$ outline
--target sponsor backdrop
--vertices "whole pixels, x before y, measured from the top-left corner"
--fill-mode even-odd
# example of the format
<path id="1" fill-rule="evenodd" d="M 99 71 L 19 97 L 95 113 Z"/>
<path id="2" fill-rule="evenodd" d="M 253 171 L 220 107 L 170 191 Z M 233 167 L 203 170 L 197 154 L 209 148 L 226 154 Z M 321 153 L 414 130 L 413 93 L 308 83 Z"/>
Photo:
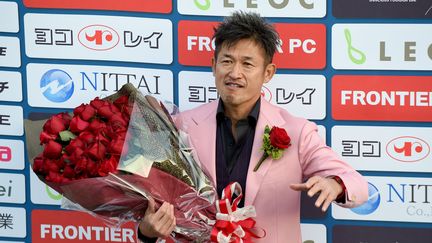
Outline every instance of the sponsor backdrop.
<path id="1" fill-rule="evenodd" d="M 416 242 L 432 242 L 432 21 L 432 2 L 428 0 L 185 0 L 178 1 L 164 0 L 73 0 L 40 0 L 8 1 L 0 0 L 0 242 L 137 242 L 134 224 L 129 223 L 118 229 L 111 229 L 102 222 L 84 213 L 65 211 L 60 208 L 61 196 L 38 180 L 30 168 L 25 149 L 25 133 L 22 121 L 34 112 L 58 112 L 72 108 L 97 96 L 104 97 L 117 91 L 123 84 L 130 82 L 142 91 L 178 105 L 181 110 L 189 109 L 218 98 L 210 66 L 214 48 L 212 30 L 222 18 L 234 10 L 256 11 L 273 22 L 282 40 L 274 59 L 279 69 L 272 81 L 263 88 L 262 97 L 294 114 L 315 121 L 323 138 L 340 156 L 363 174 L 369 182 L 369 201 L 356 209 L 346 209 L 333 205 L 329 212 L 324 213 L 313 207 L 314 200 L 302 195 L 302 234 L 304 243 L 389 242 L 409 243 Z"/>

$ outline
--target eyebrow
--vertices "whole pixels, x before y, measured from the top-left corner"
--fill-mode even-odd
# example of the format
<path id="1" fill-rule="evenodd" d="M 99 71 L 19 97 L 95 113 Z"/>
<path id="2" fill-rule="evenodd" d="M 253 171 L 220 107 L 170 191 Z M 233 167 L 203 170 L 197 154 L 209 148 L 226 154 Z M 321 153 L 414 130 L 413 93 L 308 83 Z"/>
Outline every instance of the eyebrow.
<path id="1" fill-rule="evenodd" d="M 254 58 L 250 56 L 244 56 L 240 59 L 245 60 L 254 60 Z M 233 56 L 229 54 L 223 54 L 222 57 L 225 57 L 233 59 Z"/>

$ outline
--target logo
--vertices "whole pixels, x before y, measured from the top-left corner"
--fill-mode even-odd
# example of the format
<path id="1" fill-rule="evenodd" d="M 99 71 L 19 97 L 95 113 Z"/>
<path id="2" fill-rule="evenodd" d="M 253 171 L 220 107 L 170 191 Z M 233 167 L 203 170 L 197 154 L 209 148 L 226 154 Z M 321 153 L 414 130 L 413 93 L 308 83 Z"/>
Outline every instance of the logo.
<path id="1" fill-rule="evenodd" d="M 70 75 L 64 71 L 59 69 L 52 69 L 44 73 L 40 81 L 40 87 L 41 91 L 46 98 L 52 102 L 59 103 L 67 101 L 72 95 L 74 91 L 74 84 L 72 79 Z"/>
<path id="2" fill-rule="evenodd" d="M 279 23 L 274 25 L 280 36 L 279 44 L 273 60 L 278 68 L 301 69 L 323 69 L 326 65 L 326 29 L 324 24 L 293 24 Z M 178 25 L 179 34 L 178 35 L 178 56 L 180 64 L 184 65 L 201 66 L 211 66 L 211 61 L 214 56 L 215 43 L 212 38 L 213 34 L 213 30 L 220 22 L 198 21 L 180 21 Z"/>
<path id="3" fill-rule="evenodd" d="M 183 0 L 177 2 L 179 14 L 192 15 L 228 16 L 227 15 L 234 10 L 251 11 L 255 11 L 259 10 L 260 15 L 271 17 L 281 17 L 320 18 L 325 16 L 326 12 L 326 1 L 296 0 L 297 1 L 281 0 L 255 1 L 242 1 L 226 0 L 222 1 L 218 0 Z"/>
<path id="4" fill-rule="evenodd" d="M 261 93 L 261 97 L 270 102 L 272 99 L 272 94 L 270 90 L 270 88 L 269 90 L 266 86 L 262 86 Z"/>
<path id="5" fill-rule="evenodd" d="M 336 69 L 351 69 L 374 70 L 432 70 L 432 41 L 423 34 L 432 32 L 432 25 L 420 24 L 335 24 L 332 28 L 332 66 Z"/>
<path id="6" fill-rule="evenodd" d="M 118 33 L 112 28 L 108 26 L 102 25 L 89 25 L 80 30 L 78 34 L 78 38 L 80 43 L 87 48 L 92 50 L 103 51 L 109 50 L 113 48 L 118 44 L 120 39 Z"/>
<path id="7" fill-rule="evenodd" d="M 31 221 L 32 243 L 43 243 L 80 242 L 114 242 L 133 243 L 137 242 L 136 230 L 133 222 L 127 222 L 119 227 L 108 227 L 103 220 L 94 217 L 84 212 L 56 210 L 32 210 Z"/>
<path id="8" fill-rule="evenodd" d="M 10 147 L 6 146 L 0 146 L 0 162 L 10 162 L 12 158 L 12 151 Z"/>
<path id="9" fill-rule="evenodd" d="M 357 49 L 352 46 L 352 38 L 349 29 L 345 29 L 344 31 L 345 37 L 347 44 L 348 55 L 351 61 L 356 64 L 362 64 L 366 61 L 366 57 L 364 53 Z"/>
<path id="10" fill-rule="evenodd" d="M 388 143 L 386 149 L 387 154 L 392 158 L 398 161 L 405 162 L 416 162 L 424 159 L 428 156 L 430 152 L 430 148 L 429 144 L 425 141 L 419 138 L 410 136 L 404 136 L 395 138 Z"/>
<path id="11" fill-rule="evenodd" d="M 427 122 L 432 121 L 432 93 L 430 89 L 430 84 L 432 81 L 432 77 L 428 76 L 363 76 L 335 75 L 332 80 L 332 114 L 334 119 L 339 120 L 367 120 L 390 121 L 418 121 Z"/>
<path id="12" fill-rule="evenodd" d="M 380 204 L 381 197 L 379 192 L 377 188 L 372 183 L 368 183 L 368 199 L 365 203 L 358 207 L 350 209 L 353 212 L 360 215 L 367 215 L 372 213 L 377 209 Z"/>
<path id="13" fill-rule="evenodd" d="M 76 0 L 72 1 L 54 0 L 49 1 L 31 0 L 23 0 L 24 5 L 29 8 L 39 8 L 70 9 L 74 9 L 109 10 L 116 10 L 134 12 L 140 12 L 163 13 L 170 13 L 172 10 L 172 0 L 122 0 L 120 4 L 118 1 L 104 1 L 102 5 L 100 0 Z"/>
<path id="14" fill-rule="evenodd" d="M 49 198 L 53 199 L 53 200 L 57 201 L 63 198 L 62 194 L 59 194 L 59 193 L 55 191 L 53 193 L 53 188 L 52 190 L 49 186 L 45 185 L 45 190 Z"/>

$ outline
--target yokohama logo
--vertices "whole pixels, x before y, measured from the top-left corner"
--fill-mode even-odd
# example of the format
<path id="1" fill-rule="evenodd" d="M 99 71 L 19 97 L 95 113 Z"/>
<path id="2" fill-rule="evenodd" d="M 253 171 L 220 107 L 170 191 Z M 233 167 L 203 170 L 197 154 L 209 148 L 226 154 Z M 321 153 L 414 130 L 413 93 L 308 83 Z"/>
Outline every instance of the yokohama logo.
<path id="1" fill-rule="evenodd" d="M 332 114 L 334 119 L 339 120 L 370 120 L 393 121 L 432 121 L 432 93 L 430 87 L 432 81 L 432 77 L 410 76 L 334 76 L 332 80 Z"/>

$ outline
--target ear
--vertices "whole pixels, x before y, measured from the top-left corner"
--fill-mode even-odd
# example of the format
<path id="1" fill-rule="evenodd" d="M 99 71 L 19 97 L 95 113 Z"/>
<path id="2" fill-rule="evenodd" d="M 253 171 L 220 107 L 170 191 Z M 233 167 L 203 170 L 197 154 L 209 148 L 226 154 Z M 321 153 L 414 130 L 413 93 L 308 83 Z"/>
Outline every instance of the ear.
<path id="1" fill-rule="evenodd" d="M 264 75 L 265 75 L 264 78 L 264 83 L 268 83 L 272 78 L 274 75 L 276 71 L 276 65 L 273 63 L 271 63 L 267 65 L 264 71 L 265 72 Z"/>
<path id="2" fill-rule="evenodd" d="M 213 76 L 215 76 L 216 62 L 215 58 L 213 56 L 211 62 L 212 60 L 212 70 Z"/>

